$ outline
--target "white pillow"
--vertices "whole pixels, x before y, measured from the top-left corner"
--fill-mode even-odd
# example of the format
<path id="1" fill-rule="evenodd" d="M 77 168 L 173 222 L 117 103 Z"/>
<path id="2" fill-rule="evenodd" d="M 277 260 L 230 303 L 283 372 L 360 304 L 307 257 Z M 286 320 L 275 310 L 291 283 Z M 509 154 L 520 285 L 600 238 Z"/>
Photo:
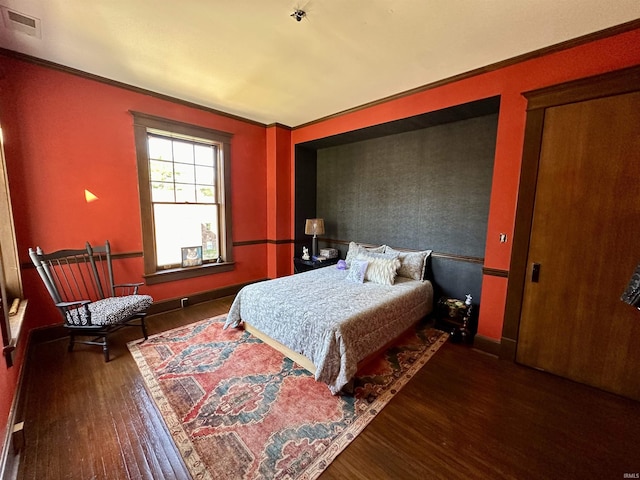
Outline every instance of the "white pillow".
<path id="1" fill-rule="evenodd" d="M 352 241 L 350 242 L 348 251 L 345 258 L 348 268 L 352 260 L 356 258 L 359 253 L 368 253 L 366 252 L 375 253 L 383 253 L 387 245 L 382 245 L 378 247 L 366 248 Z"/>
<path id="2" fill-rule="evenodd" d="M 395 250 L 387 245 L 385 249 L 385 254 L 391 254 L 398 255 L 401 265 L 398 271 L 398 276 L 409 278 L 415 280 L 423 280 L 425 272 L 427 261 L 433 250 L 427 250 L 416 252 L 403 252 Z"/>
<path id="3" fill-rule="evenodd" d="M 349 271 L 346 277 L 347 280 L 358 283 L 364 283 L 366 271 L 367 271 L 369 263 L 367 261 L 363 260 L 354 259 L 351 264 Z"/>
<path id="4" fill-rule="evenodd" d="M 368 262 L 368 266 L 365 273 L 365 280 L 385 285 L 394 285 L 396 275 L 401 263 L 397 256 L 390 256 L 382 254 L 370 253 L 362 253 L 357 256 L 355 261 L 364 260 Z"/>

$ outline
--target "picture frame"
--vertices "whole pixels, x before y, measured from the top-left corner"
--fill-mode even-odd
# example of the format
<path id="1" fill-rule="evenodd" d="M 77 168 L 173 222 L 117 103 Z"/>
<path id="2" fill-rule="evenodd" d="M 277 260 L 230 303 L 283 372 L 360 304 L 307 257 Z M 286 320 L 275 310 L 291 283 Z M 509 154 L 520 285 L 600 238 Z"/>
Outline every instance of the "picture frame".
<path id="1" fill-rule="evenodd" d="M 203 264 L 202 246 L 195 246 L 191 247 L 181 247 L 181 260 L 182 258 L 181 267 L 186 268 L 195 266 L 199 266 Z"/>

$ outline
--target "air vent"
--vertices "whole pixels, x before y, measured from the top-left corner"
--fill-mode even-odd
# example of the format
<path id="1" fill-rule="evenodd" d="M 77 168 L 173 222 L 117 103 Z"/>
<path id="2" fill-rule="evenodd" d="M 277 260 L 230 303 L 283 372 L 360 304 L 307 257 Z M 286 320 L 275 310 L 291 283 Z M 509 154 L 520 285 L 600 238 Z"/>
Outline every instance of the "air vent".
<path id="1" fill-rule="evenodd" d="M 41 38 L 41 30 L 40 19 L 33 17 L 31 17 L 10 9 L 4 6 L 0 6 L 5 27 L 9 29 L 23 33 L 34 37 Z"/>

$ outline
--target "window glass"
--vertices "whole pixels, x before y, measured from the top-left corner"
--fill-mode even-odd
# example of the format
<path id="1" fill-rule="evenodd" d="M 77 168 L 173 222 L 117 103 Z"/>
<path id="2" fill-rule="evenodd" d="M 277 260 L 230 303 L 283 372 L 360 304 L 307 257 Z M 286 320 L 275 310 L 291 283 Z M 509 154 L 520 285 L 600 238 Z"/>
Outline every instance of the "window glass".
<path id="1" fill-rule="evenodd" d="M 217 240 L 218 236 L 218 207 L 215 203 L 215 174 L 214 161 L 219 147 L 170 137 L 164 138 L 157 132 L 147 135 L 150 155 L 149 168 L 154 216 L 157 268 L 175 267 L 181 264 L 181 248 L 186 247 L 203 246 L 203 261 L 216 260 L 218 256 Z M 163 159 L 154 159 L 154 155 Z M 209 205 L 196 205 L 201 203 Z"/>
<path id="2" fill-rule="evenodd" d="M 149 158 L 153 159 L 157 159 L 172 160 L 172 146 L 170 140 L 152 136 L 149 136 Z"/>
<path id="3" fill-rule="evenodd" d="M 214 166 L 214 160 L 213 149 L 206 147 L 202 145 L 195 145 L 195 163 L 198 165 L 202 165 L 212 167 Z"/>
<path id="4" fill-rule="evenodd" d="M 203 261 L 216 260 L 219 254 L 218 247 L 218 207 L 214 205 L 202 205 L 154 204 L 154 210 L 157 262 L 159 267 L 168 267 L 181 264 L 181 248 L 185 247 L 202 246 L 203 254 Z"/>
<path id="5" fill-rule="evenodd" d="M 175 181 L 180 183 L 184 183 L 193 184 L 195 181 L 195 175 L 194 168 L 193 164 L 187 165 L 189 164 L 174 163 L 175 175 Z"/>

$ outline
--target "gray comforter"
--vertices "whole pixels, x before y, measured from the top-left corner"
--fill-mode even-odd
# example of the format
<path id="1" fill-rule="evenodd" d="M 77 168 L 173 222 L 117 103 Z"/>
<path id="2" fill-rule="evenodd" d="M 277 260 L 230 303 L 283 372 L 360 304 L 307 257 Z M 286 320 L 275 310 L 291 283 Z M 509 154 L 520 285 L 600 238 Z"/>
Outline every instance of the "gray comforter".
<path id="1" fill-rule="evenodd" d="M 316 270 L 248 285 L 239 292 L 230 309 L 225 326 L 237 327 L 244 321 L 281 343 L 311 360 L 316 367 L 315 379 L 327 383 L 332 394 L 337 394 L 351 379 L 356 373 L 357 363 L 398 336 L 414 323 L 432 311 L 433 302 L 433 288 L 430 282 L 397 277 L 394 285 L 388 286 L 370 282 L 359 284 L 345 279 L 348 272 L 329 266 Z"/>

